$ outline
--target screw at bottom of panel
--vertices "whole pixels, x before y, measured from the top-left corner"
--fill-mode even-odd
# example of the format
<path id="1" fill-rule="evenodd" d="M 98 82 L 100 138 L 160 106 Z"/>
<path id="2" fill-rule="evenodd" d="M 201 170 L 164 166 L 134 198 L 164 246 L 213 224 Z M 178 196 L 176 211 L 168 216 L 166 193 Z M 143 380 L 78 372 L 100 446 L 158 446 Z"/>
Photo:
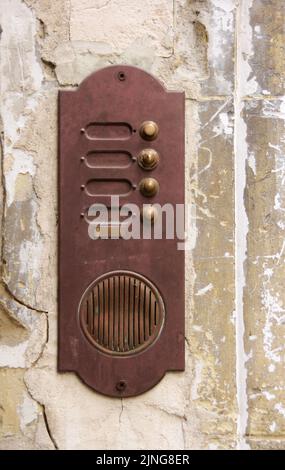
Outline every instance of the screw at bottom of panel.
<path id="1" fill-rule="evenodd" d="M 116 385 L 116 389 L 121 392 L 125 390 L 127 386 L 126 382 L 124 380 L 120 380 Z"/>

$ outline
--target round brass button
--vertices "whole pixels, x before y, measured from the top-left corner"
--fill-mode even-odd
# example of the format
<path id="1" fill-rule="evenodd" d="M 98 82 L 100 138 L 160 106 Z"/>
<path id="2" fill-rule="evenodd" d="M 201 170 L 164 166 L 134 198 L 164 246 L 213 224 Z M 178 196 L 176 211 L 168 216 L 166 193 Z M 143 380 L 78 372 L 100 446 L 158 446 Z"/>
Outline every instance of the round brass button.
<path id="1" fill-rule="evenodd" d="M 141 213 L 142 218 L 146 220 L 151 223 L 155 222 L 156 218 L 157 220 L 158 213 L 157 208 L 153 206 L 148 204 L 143 206 Z"/>
<path id="2" fill-rule="evenodd" d="M 140 130 L 140 134 L 143 139 L 148 140 L 153 140 L 157 137 L 159 129 L 157 124 L 155 122 L 151 121 L 146 121 L 142 123 Z"/>
<path id="3" fill-rule="evenodd" d="M 157 180 L 153 178 L 143 178 L 140 183 L 140 190 L 143 195 L 148 197 L 152 197 L 153 196 L 158 192 L 159 188 L 159 184 Z"/>
<path id="4" fill-rule="evenodd" d="M 157 165 L 159 161 L 159 154 L 153 149 L 145 149 L 140 152 L 140 153 L 138 157 L 138 162 L 141 167 L 146 170 L 150 170 L 154 169 Z"/>

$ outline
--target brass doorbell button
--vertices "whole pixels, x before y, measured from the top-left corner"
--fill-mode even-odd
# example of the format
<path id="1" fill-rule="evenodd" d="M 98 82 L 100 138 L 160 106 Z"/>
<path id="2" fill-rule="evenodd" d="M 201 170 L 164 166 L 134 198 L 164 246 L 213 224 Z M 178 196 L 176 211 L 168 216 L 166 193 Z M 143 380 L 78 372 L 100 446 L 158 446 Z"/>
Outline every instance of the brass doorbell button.
<path id="1" fill-rule="evenodd" d="M 158 126 L 155 122 L 151 121 L 147 121 L 143 122 L 140 128 L 140 134 L 143 139 L 148 140 L 153 140 L 157 137 L 159 129 Z"/>
<path id="2" fill-rule="evenodd" d="M 148 222 L 153 223 L 156 221 L 158 214 L 157 208 L 151 205 L 144 205 L 144 206 L 141 211 L 141 215 L 143 219 L 147 220 Z"/>
<path id="3" fill-rule="evenodd" d="M 159 188 L 159 184 L 157 180 L 153 178 L 143 178 L 140 183 L 140 190 L 143 195 L 148 197 L 152 197 L 153 196 L 158 192 Z"/>
<path id="4" fill-rule="evenodd" d="M 145 149 L 140 152 L 140 153 L 138 157 L 138 162 L 141 167 L 146 170 L 150 170 L 154 169 L 157 165 L 159 161 L 159 155 L 157 151 L 153 149 Z"/>

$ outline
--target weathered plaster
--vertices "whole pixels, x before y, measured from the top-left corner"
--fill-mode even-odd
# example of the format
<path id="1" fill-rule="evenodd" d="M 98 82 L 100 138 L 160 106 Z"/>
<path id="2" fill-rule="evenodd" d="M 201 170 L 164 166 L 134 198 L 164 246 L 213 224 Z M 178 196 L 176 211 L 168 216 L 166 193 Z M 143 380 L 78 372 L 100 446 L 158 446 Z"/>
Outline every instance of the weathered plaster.
<path id="1" fill-rule="evenodd" d="M 278 96 L 284 88 L 284 76 L 280 69 L 283 55 L 280 46 L 284 37 L 284 2 L 244 1 L 240 5 L 240 30 L 237 34 L 238 47 L 237 52 L 237 104 L 241 112 L 237 114 L 237 149 L 236 164 L 242 173 L 236 180 L 238 195 L 242 210 L 236 209 L 237 232 L 241 237 L 241 241 L 236 250 L 241 250 L 236 262 L 243 279 L 243 288 L 240 292 L 240 317 L 242 321 L 239 330 L 243 352 L 236 357 L 242 362 L 240 371 L 243 376 L 240 405 L 240 428 L 248 437 L 243 441 L 254 448 L 278 448 L 284 436 L 284 418 L 282 411 L 284 392 L 284 331 L 283 322 L 284 296 L 281 284 L 284 274 L 283 248 L 284 244 L 283 195 L 284 126 L 283 99 Z"/>
<path id="2" fill-rule="evenodd" d="M 284 67 L 282 51 L 284 46 L 284 2 L 277 0 L 147 0 L 142 6 L 139 1 L 97 0 L 3 0 L 0 7 L 1 143 L 1 195 L 0 381 L 0 448 L 37 449 L 98 449 L 155 448 L 166 449 L 283 448 L 285 436 L 284 369 L 284 182 Z M 57 190 L 57 92 L 60 87 L 74 87 L 94 69 L 114 63 L 127 63 L 139 66 L 160 77 L 168 88 L 186 90 L 186 196 L 191 208 L 188 215 L 188 249 L 186 257 L 186 373 L 170 373 L 153 389 L 139 397 L 115 401 L 94 393 L 72 373 L 59 374 L 56 369 L 57 347 L 57 274 L 56 270 Z"/>

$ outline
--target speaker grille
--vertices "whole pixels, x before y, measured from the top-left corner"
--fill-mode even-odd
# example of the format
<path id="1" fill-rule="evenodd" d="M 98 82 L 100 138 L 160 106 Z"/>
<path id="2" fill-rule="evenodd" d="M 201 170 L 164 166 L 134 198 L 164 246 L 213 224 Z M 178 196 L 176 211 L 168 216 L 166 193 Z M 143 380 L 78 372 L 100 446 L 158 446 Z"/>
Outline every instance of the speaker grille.
<path id="1" fill-rule="evenodd" d="M 147 279 L 139 274 L 127 271 L 113 271 L 102 276 L 94 281 L 85 292 L 80 302 L 79 311 L 81 328 L 89 341 L 99 349 L 108 354 L 117 355 L 130 355 L 143 350 L 153 343 L 159 335 L 163 326 L 165 314 L 163 301 L 156 287 Z"/>

